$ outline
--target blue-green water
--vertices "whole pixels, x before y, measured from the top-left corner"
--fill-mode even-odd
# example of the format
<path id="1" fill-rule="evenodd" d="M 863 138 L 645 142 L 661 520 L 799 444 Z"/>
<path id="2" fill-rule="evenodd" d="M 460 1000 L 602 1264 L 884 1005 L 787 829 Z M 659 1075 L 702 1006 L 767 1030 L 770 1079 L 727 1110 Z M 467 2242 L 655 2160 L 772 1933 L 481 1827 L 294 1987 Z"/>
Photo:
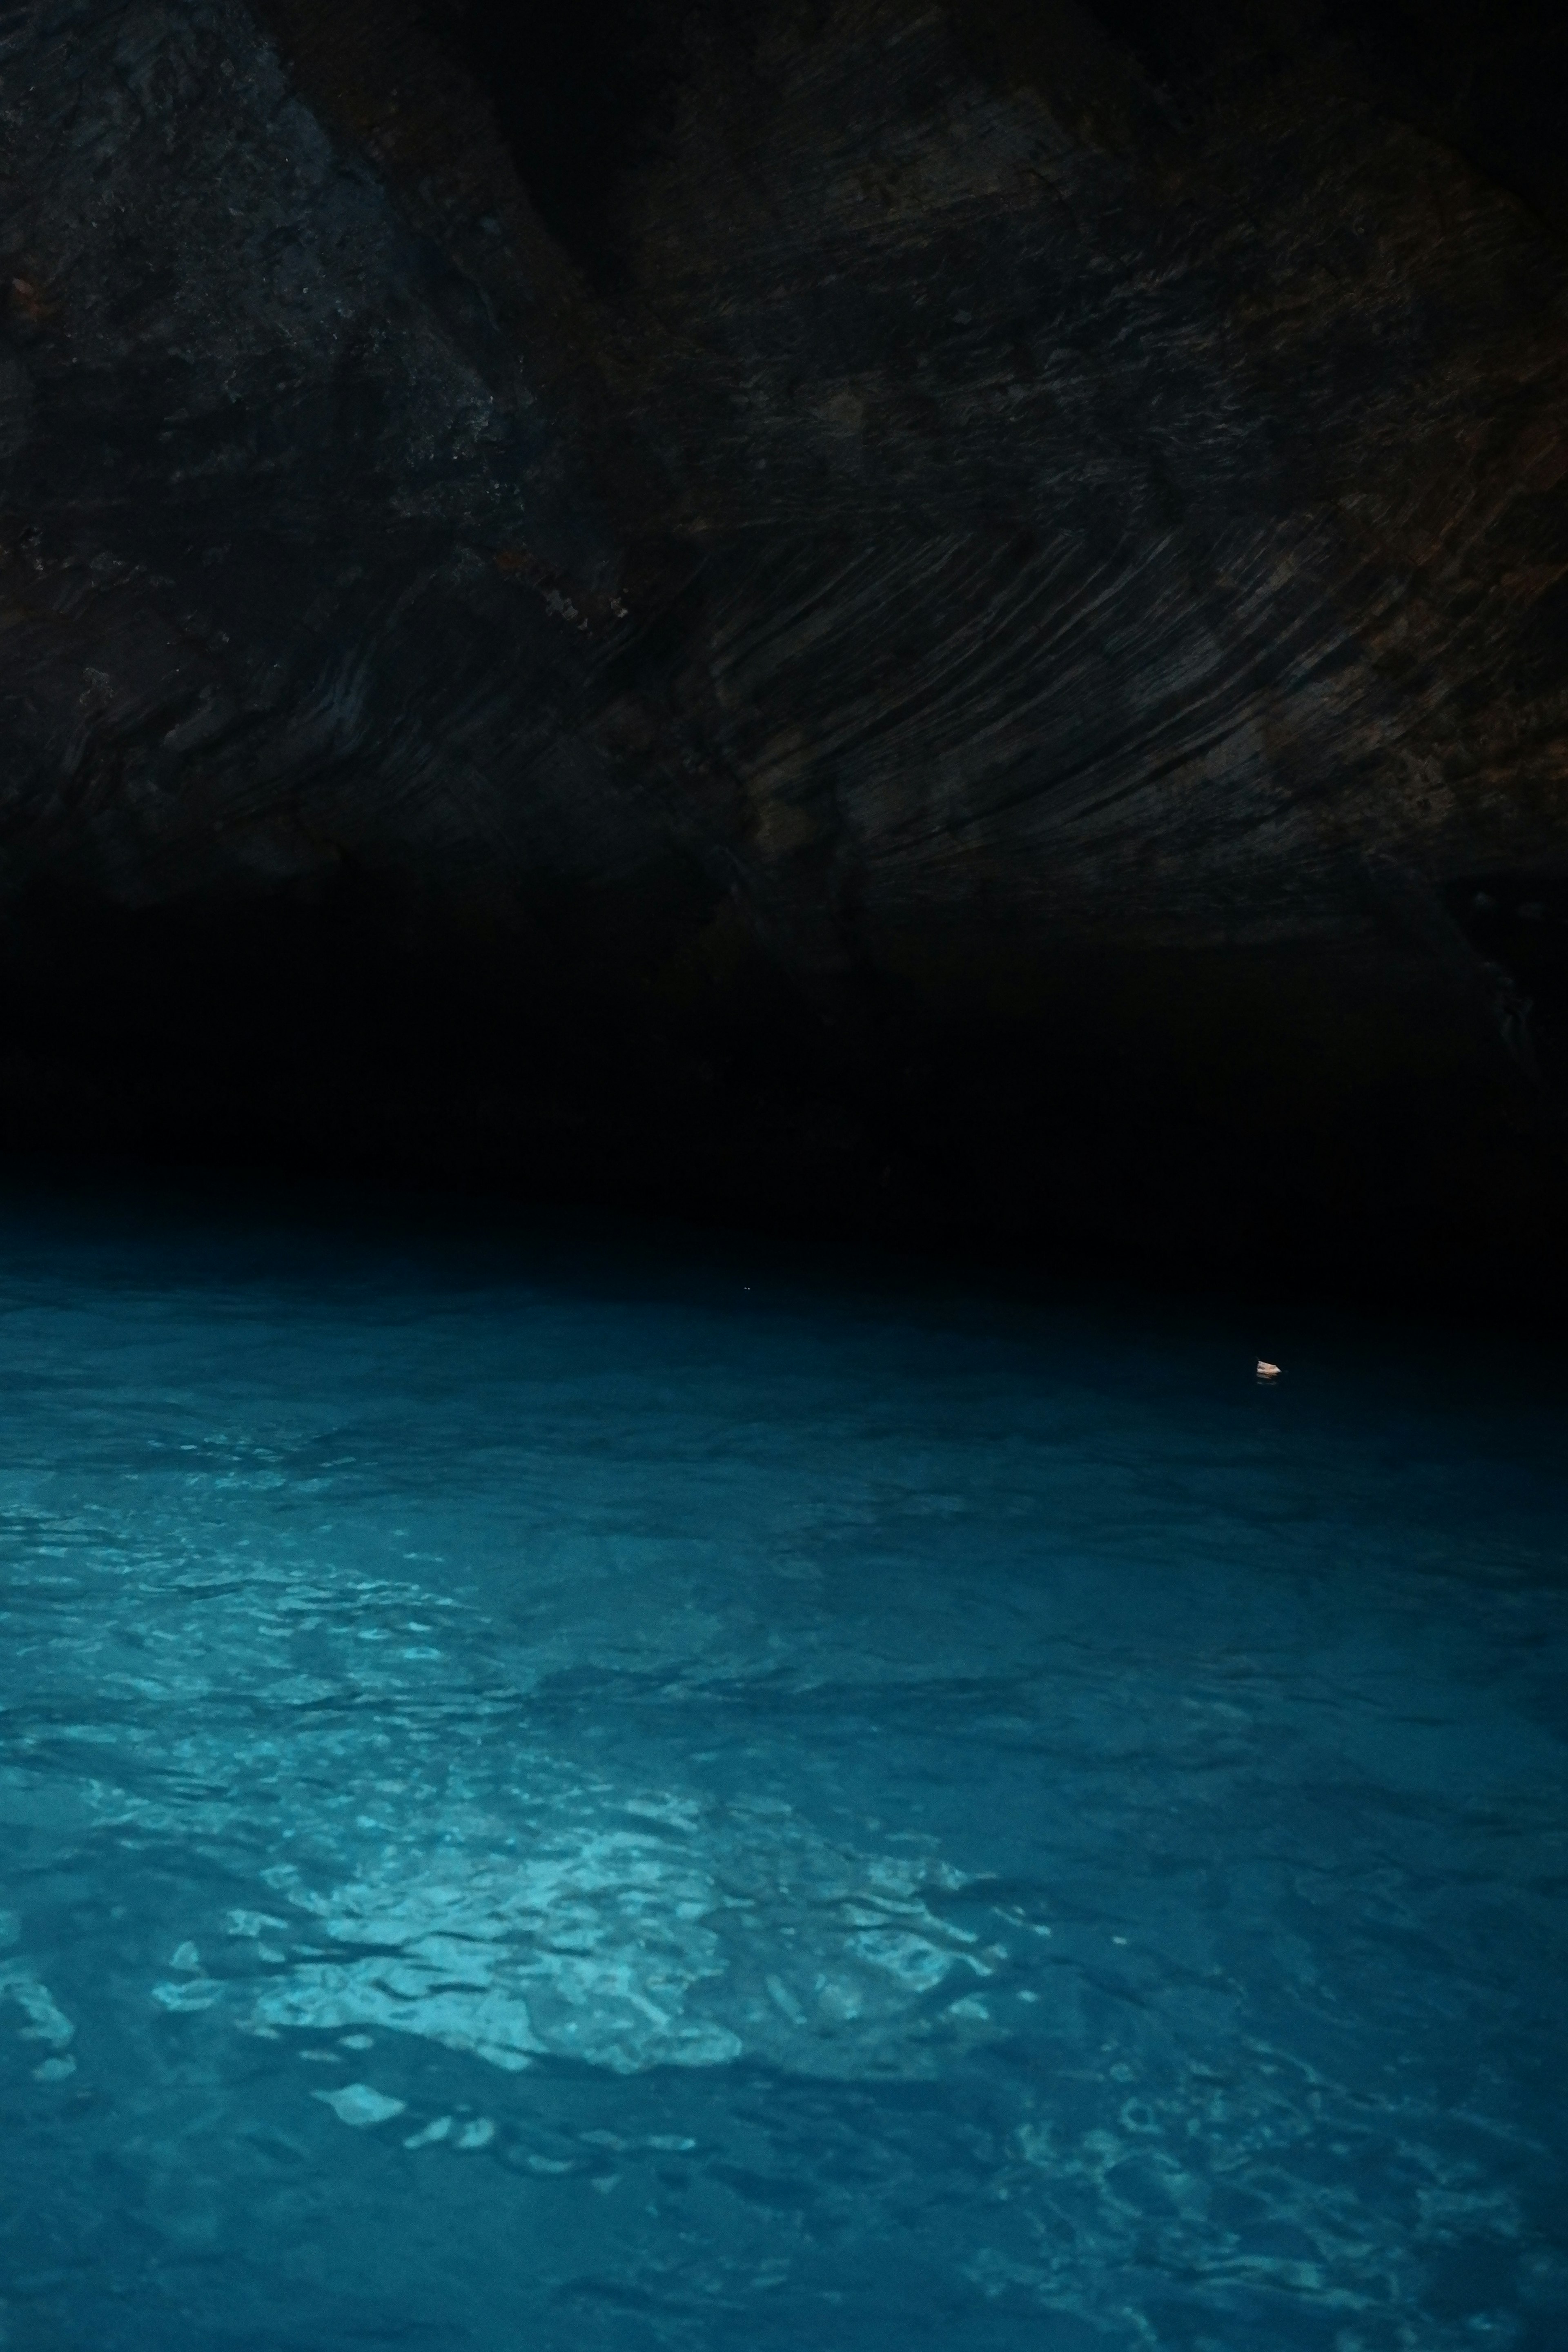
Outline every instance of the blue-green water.
<path id="1" fill-rule="evenodd" d="M 1568 2344 L 1565 1470 L 1562 1389 L 1509 1349 L 1375 1329 L 1296 1331 L 1118 1303 L 1029 1304 L 821 1277 L 625 1234 L 480 1242 L 16 1202 L 0 1212 L 0 2300 L 13 2352 L 1436 2352 Z M 1277 1387 L 1254 1381 L 1261 1345 L 1286 1363 Z"/>

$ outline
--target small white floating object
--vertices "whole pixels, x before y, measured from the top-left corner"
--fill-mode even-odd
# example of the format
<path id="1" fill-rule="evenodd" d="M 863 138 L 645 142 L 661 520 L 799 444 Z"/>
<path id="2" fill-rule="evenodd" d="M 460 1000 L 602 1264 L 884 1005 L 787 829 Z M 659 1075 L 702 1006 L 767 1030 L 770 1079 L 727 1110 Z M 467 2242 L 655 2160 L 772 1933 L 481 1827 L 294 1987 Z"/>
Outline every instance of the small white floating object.
<path id="1" fill-rule="evenodd" d="M 1277 1364 L 1258 1359 L 1256 1369 L 1256 1376 L 1259 1381 L 1272 1381 L 1279 1377 L 1281 1368 Z"/>
<path id="2" fill-rule="evenodd" d="M 356 2128 L 375 2126 L 405 2111 L 406 2103 L 378 2092 L 366 2084 L 355 2083 L 330 2091 L 318 2091 L 312 2096 L 331 2107 L 342 2122 Z"/>

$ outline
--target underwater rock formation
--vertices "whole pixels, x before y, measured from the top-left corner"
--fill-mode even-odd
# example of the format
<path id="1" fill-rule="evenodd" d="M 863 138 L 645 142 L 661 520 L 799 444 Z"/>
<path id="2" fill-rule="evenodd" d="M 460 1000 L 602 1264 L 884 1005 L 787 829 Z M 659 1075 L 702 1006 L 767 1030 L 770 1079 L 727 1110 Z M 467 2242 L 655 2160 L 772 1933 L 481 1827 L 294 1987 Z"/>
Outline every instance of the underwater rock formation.
<path id="1" fill-rule="evenodd" d="M 606 0 L 569 12 L 476 0 L 23 0 L 0 26 L 0 533 L 4 1139 L 348 1166 L 1038 1255 L 1084 1247 L 1142 1260 L 1534 1300 L 1564 1289 L 1568 1030 L 1568 151 L 1559 121 L 1568 38 L 1548 9 L 993 0 Z"/>

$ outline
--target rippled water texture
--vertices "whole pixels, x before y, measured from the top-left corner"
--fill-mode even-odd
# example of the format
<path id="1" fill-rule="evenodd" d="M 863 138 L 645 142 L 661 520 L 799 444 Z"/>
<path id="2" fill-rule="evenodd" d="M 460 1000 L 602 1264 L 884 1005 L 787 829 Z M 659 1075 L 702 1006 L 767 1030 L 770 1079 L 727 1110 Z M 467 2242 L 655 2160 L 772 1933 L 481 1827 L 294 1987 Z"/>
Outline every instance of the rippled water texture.
<path id="1" fill-rule="evenodd" d="M 786 1272 L 621 1233 L 492 1241 L 14 1202 L 0 1213 L 3 1520 L 0 2258 L 5 2344 L 27 2352 L 1426 2352 L 1568 2344 L 1563 1395 L 1508 1352 L 1373 1331 L 1290 1334 L 1120 1305 L 1036 1306 Z M 1286 1362 L 1277 1387 L 1253 1380 L 1260 1345 Z"/>

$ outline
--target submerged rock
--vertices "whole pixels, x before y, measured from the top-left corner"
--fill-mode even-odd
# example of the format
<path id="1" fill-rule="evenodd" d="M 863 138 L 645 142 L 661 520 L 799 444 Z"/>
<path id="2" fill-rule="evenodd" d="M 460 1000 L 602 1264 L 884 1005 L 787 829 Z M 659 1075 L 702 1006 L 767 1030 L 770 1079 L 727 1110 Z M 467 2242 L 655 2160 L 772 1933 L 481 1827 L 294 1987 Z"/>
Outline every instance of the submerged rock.
<path id="1" fill-rule="evenodd" d="M 1138 1257 L 1541 1298 L 1568 1273 L 1562 1097 L 1567 1020 L 1568 151 L 1551 115 L 1565 41 L 1542 11 L 1455 5 L 1432 26 L 1401 9 L 894 0 L 608 0 L 567 13 L 458 1 L 29 0 L 4 34 L 1 691 L 5 1139 L 352 1165 L 1036 1254 L 1084 1244 Z"/>

